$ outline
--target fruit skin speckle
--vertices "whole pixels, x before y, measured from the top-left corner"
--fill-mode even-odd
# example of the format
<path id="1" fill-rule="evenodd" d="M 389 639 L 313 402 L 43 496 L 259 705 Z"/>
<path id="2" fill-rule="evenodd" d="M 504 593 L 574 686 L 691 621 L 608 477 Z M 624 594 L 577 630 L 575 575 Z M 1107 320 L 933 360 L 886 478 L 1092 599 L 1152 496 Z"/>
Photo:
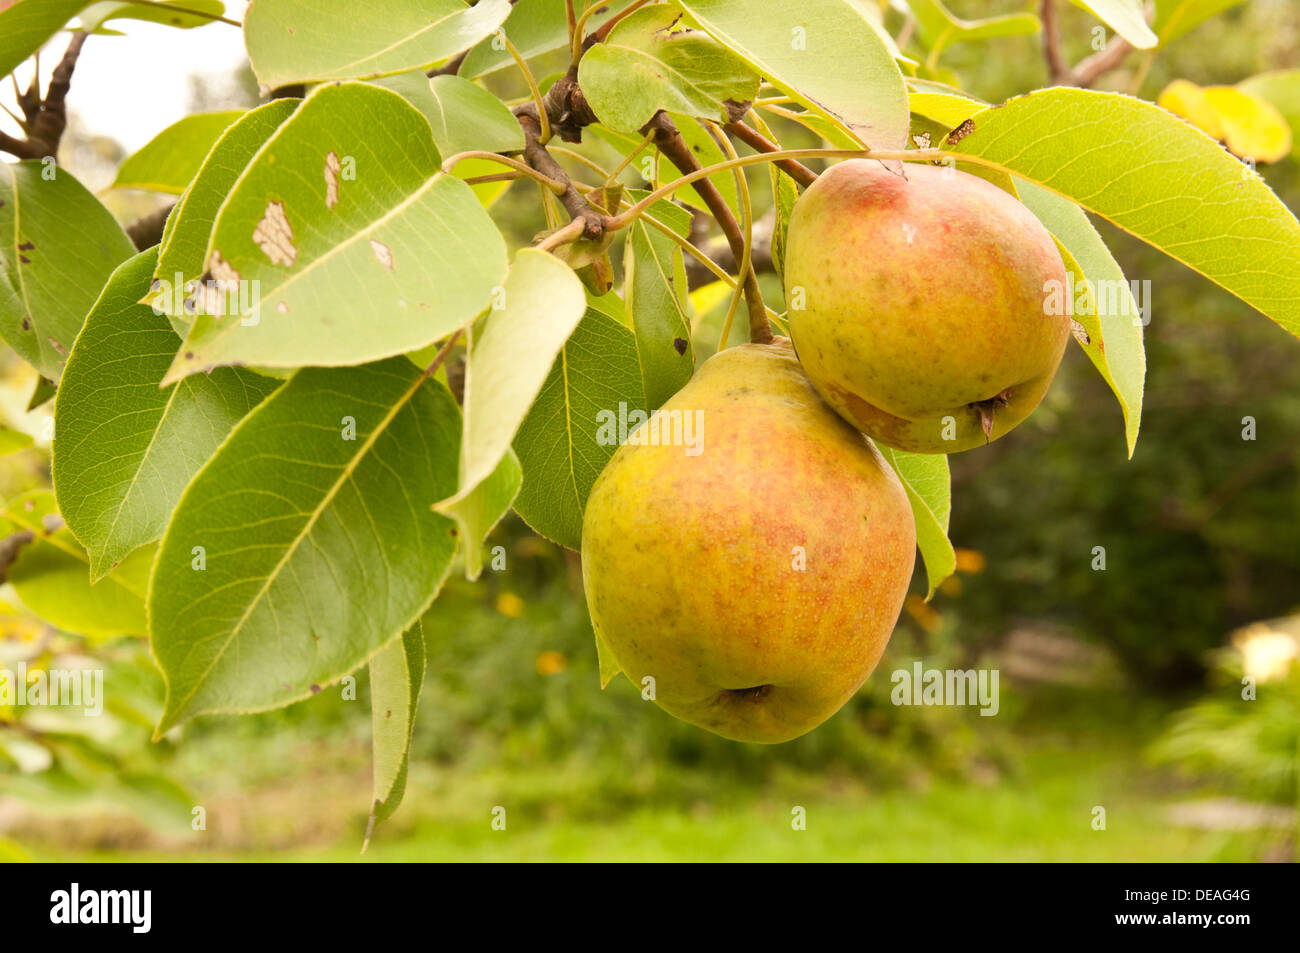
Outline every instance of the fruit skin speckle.
<path id="1" fill-rule="evenodd" d="M 809 732 L 841 707 L 876 667 L 898 617 L 914 568 L 916 542 L 912 511 L 900 482 L 872 444 L 841 419 L 819 398 L 801 369 L 787 338 L 768 345 L 747 344 L 727 349 L 705 363 L 690 382 L 664 405 L 663 411 L 702 412 L 702 452 L 690 457 L 681 446 L 623 445 L 592 488 L 584 518 L 582 544 L 584 583 L 593 622 L 633 684 L 653 676 L 657 705 L 678 717 L 731 739 L 776 744 Z"/>
<path id="2" fill-rule="evenodd" d="M 786 288 L 802 290 L 802 308 L 791 300 L 790 333 L 808 375 L 823 396 L 846 420 L 882 443 L 910 452 L 949 453 L 981 446 L 1011 430 L 1038 405 L 1053 379 L 1070 333 L 1070 316 L 1049 307 L 1048 289 L 1066 287 L 1066 271 L 1054 240 L 1033 214 L 1006 192 L 974 175 L 948 168 L 909 163 L 902 175 L 870 160 L 849 160 L 831 168 L 799 198 L 792 213 L 787 240 Z M 987 403 L 1006 393 L 1006 404 Z"/>

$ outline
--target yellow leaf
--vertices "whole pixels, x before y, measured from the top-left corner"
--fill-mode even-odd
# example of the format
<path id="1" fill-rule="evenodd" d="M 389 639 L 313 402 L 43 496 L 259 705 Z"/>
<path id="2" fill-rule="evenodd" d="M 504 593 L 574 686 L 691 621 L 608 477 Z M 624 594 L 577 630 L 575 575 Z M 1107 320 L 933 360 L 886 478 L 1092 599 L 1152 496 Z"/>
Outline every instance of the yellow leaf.
<path id="1" fill-rule="evenodd" d="M 1264 99 L 1235 87 L 1222 86 L 1200 87 L 1186 80 L 1174 80 L 1159 96 L 1158 105 L 1182 117 L 1225 145 L 1234 155 L 1265 163 L 1276 162 L 1288 155 L 1291 148 L 1292 134 L 1287 122 L 1278 110 Z"/>

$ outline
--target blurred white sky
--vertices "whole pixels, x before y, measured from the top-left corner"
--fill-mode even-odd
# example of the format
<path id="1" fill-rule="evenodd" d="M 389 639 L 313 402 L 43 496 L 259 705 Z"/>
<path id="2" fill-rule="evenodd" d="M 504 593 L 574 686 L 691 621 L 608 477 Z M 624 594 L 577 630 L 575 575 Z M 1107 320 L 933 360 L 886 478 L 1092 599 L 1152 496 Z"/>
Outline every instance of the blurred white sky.
<path id="1" fill-rule="evenodd" d="M 220 86 L 246 59 L 241 29 L 219 22 L 191 30 L 178 30 L 161 25 L 123 19 L 108 24 L 126 36 L 92 36 L 85 45 L 75 71 L 68 103 L 86 132 L 113 136 L 130 152 L 140 148 L 160 131 L 189 112 L 190 75 L 210 77 Z M 41 53 L 42 83 L 47 82 L 49 73 L 58 62 L 68 42 L 67 32 L 56 35 Z M 249 0 L 226 0 L 227 17 L 241 21 Z M 11 82 L 0 83 L 0 100 L 9 110 L 18 113 Z M 0 127 L 12 135 L 22 134 L 12 119 L 0 110 Z M 31 78 L 30 60 L 16 72 L 24 87 Z"/>

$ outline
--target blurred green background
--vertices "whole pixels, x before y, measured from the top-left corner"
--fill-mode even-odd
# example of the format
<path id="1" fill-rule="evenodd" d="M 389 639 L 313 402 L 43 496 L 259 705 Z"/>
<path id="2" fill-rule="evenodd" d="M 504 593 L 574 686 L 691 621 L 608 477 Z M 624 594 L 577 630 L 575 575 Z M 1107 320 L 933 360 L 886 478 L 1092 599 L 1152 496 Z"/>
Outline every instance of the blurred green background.
<path id="1" fill-rule="evenodd" d="M 161 703 L 161 682 L 138 639 L 98 645 L 41 627 L 0 587 L 0 664 L 72 665 L 88 656 L 106 668 L 112 703 L 106 718 L 0 709 L 0 859 L 407 859 L 1296 860 L 1300 740 L 1300 342 L 1189 270 L 1102 224 L 1102 230 L 1129 278 L 1151 283 L 1146 410 L 1134 459 L 1126 460 L 1121 415 L 1106 386 L 1074 347 L 1043 406 L 1019 429 L 988 448 L 953 457 L 953 538 L 960 570 L 927 605 L 919 579 L 878 673 L 843 711 L 810 735 L 776 748 L 731 743 L 674 720 L 643 701 L 625 678 L 601 692 L 576 559 L 510 519 L 494 532 L 507 564 L 471 585 L 455 575 L 425 620 L 430 664 L 416 726 L 405 802 L 361 856 L 370 794 L 370 716 L 364 671 L 350 700 L 339 685 L 282 712 L 200 720 L 154 745 L 147 740 Z M 1285 0 L 1258 0 L 1193 30 L 1151 60 L 1137 52 L 1099 85 L 1153 99 L 1171 79 L 1231 84 L 1265 71 L 1300 67 L 1300 7 Z M 995 102 L 1046 82 L 1037 36 L 950 47 L 939 62 L 973 92 Z M 990 719 L 973 708 L 895 707 L 888 673 L 920 659 L 929 668 L 997 667 L 1001 674 L 1001 711 Z M 4 458 L 0 496 L 48 483 L 48 453 L 38 445 Z M 9 423 L 37 432 L 49 407 L 23 414 L 33 379 L 10 362 L 0 396 Z M 541 226 L 534 195 L 515 188 L 493 210 L 525 242 Z M 69 165 L 89 178 L 122 158 L 111 142 L 69 138 Z M 1300 166 L 1294 156 L 1261 172 L 1292 209 L 1300 209 Z M 1064 44 L 1072 61 L 1087 54 L 1092 22 L 1073 8 L 1062 10 Z M 971 17 L 1020 9 L 1016 3 L 949 2 L 954 12 Z M 700 308 L 699 341 L 715 340 L 722 303 Z M 195 108 L 211 108 L 256 91 L 236 81 L 220 103 L 196 88 Z M 125 219 L 139 211 L 140 196 L 111 196 Z M 1254 676 L 1257 698 L 1242 700 L 1242 675 Z M 767 202 L 765 173 L 751 178 L 757 200 Z M 193 806 L 203 806 L 207 829 L 192 830 Z M 795 808 L 806 809 L 806 830 L 791 829 Z M 493 809 L 505 808 L 506 830 L 493 830 Z M 1256 439 L 1242 439 L 1244 417 L 1255 419 Z M 1105 571 L 1093 569 L 1096 546 L 1106 548 Z M 767 275 L 769 301 L 780 300 L 779 281 Z M 1094 830 L 1095 807 L 1105 808 L 1105 830 Z"/>

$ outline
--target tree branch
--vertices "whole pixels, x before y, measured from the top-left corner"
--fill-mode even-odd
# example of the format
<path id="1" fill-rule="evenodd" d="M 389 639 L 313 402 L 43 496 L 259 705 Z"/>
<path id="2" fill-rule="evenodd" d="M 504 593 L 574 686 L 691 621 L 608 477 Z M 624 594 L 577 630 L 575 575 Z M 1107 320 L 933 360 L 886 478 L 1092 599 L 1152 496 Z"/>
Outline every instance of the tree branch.
<path id="1" fill-rule="evenodd" d="M 20 530 L 0 539 L 0 585 L 5 582 L 9 570 L 16 559 L 21 548 L 34 539 L 34 534 L 28 530 Z"/>
<path id="2" fill-rule="evenodd" d="M 1061 48 L 1059 26 L 1056 19 L 1055 0 L 1041 0 L 1040 9 L 1040 17 L 1042 24 L 1042 37 L 1043 53 L 1048 69 L 1050 81 L 1055 85 L 1073 85 L 1073 72 L 1063 55 Z"/>
<path id="3" fill-rule="evenodd" d="M 1132 48 L 1128 41 L 1115 35 L 1104 49 L 1092 54 L 1078 63 L 1074 69 L 1074 84 L 1082 88 L 1090 88 L 1104 74 L 1120 66 Z"/>
<path id="4" fill-rule="evenodd" d="M 17 140 L 0 132 L 0 148 L 21 159 L 38 159 L 56 155 L 67 124 L 66 97 L 70 88 L 72 75 L 88 34 L 74 33 L 65 54 L 53 72 L 43 102 L 40 97 L 38 85 L 39 77 L 35 77 L 27 91 L 18 96 L 18 102 L 27 120 L 24 126 L 25 140 Z"/>
<path id="5" fill-rule="evenodd" d="M 769 153 L 780 151 L 780 147 L 743 122 L 737 121 L 723 125 L 724 129 L 758 152 Z M 800 184 L 807 187 L 817 180 L 817 173 L 795 160 L 779 160 L 774 164 Z"/>
<path id="6" fill-rule="evenodd" d="M 167 219 L 174 207 L 174 203 L 165 206 L 137 219 L 126 226 L 126 232 L 139 252 L 160 243 Z"/>
<path id="7" fill-rule="evenodd" d="M 684 175 L 699 171 L 702 167 L 667 113 L 660 112 L 642 129 L 642 133 L 653 133 L 655 143 L 663 154 Z M 743 258 L 745 239 L 738 222 L 720 192 L 707 177 L 694 182 L 695 189 L 719 224 L 737 262 Z M 745 297 L 749 314 L 750 340 L 755 343 L 769 343 L 773 337 L 754 268 L 752 264 L 743 277 Z"/>
<path id="8" fill-rule="evenodd" d="M 1056 85 L 1089 88 L 1104 74 L 1118 67 L 1133 48 L 1124 38 L 1115 35 L 1105 47 L 1085 58 L 1072 67 L 1066 61 L 1061 48 L 1059 27 L 1056 18 L 1055 0 L 1041 0 L 1040 17 L 1042 21 L 1043 49 L 1052 83 Z"/>
<path id="9" fill-rule="evenodd" d="M 597 239 L 603 235 L 608 216 L 589 202 L 578 190 L 567 173 L 541 142 L 541 124 L 537 114 L 536 104 L 530 102 L 519 106 L 514 112 L 525 136 L 524 161 L 534 170 L 565 185 L 560 200 L 572 219 L 583 223 L 581 237 Z"/>

